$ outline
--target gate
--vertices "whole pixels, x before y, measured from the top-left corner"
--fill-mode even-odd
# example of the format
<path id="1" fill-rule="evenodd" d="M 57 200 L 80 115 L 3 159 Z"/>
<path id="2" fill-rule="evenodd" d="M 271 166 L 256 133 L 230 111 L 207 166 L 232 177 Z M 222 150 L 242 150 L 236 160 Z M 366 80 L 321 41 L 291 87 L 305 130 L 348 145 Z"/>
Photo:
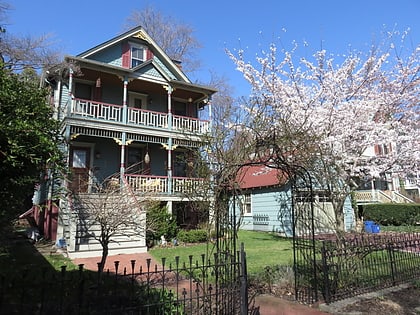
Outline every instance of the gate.
<path id="1" fill-rule="evenodd" d="M 289 169 L 291 178 L 292 196 L 291 200 L 292 208 L 293 249 L 295 284 L 295 296 L 296 300 L 309 304 L 318 301 L 318 293 L 319 271 L 317 265 L 314 218 L 314 196 L 312 180 L 309 172 L 304 168 L 300 166 L 296 166 Z"/>
<path id="2" fill-rule="evenodd" d="M 260 152 L 264 153 L 259 158 L 258 164 L 281 170 L 283 175 L 287 177 L 291 189 L 290 200 L 284 200 L 278 215 L 279 217 L 284 216 L 287 221 L 291 222 L 293 242 L 293 266 L 295 281 L 295 299 L 304 303 L 311 304 L 319 300 L 318 298 L 319 280 L 321 272 L 321 264 L 316 262 L 321 261 L 320 252 L 318 248 L 318 257 L 315 239 L 315 225 L 314 210 L 315 196 L 313 188 L 313 178 L 308 170 L 301 165 L 298 161 L 294 161 L 291 151 L 280 146 L 277 141 L 275 133 L 271 134 L 273 135 L 261 139 L 257 139 L 256 148 L 257 156 Z"/>

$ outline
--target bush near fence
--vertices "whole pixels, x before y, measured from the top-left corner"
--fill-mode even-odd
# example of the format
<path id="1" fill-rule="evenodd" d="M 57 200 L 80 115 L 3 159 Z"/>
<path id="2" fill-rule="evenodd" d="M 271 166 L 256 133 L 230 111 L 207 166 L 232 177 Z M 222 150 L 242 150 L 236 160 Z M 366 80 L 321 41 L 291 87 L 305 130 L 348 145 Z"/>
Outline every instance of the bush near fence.
<path id="1" fill-rule="evenodd" d="M 365 220 L 370 220 L 386 226 L 391 225 L 395 226 L 406 225 L 413 225 L 420 224 L 420 204 L 397 204 L 394 203 L 390 204 L 375 204 L 363 205 L 362 213 Z"/>

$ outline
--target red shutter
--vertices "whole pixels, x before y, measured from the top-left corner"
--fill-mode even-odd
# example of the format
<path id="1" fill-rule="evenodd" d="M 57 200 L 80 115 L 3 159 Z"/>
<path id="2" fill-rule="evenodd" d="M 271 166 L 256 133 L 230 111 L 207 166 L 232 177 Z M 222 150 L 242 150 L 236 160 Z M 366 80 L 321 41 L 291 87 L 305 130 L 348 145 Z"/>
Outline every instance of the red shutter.
<path id="1" fill-rule="evenodd" d="M 128 42 L 127 42 L 122 45 L 122 67 L 127 68 L 131 68 L 130 61 L 131 58 L 130 53 L 130 46 Z"/>
<path id="2" fill-rule="evenodd" d="M 149 49 L 147 49 L 146 52 L 146 60 L 148 60 L 152 59 L 154 55 L 153 56 L 153 52 Z"/>
<path id="3" fill-rule="evenodd" d="M 376 155 L 380 155 L 380 149 L 379 145 L 376 144 L 374 147 L 375 156 Z"/>

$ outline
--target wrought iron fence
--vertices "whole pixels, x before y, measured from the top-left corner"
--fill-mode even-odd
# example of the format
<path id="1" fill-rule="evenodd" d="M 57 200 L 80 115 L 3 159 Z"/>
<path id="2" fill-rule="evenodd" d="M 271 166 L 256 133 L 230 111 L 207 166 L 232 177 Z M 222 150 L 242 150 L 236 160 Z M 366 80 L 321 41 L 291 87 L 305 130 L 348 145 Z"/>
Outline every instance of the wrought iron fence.
<path id="1" fill-rule="evenodd" d="M 326 304 L 342 299 L 384 288 L 394 286 L 411 280 L 420 278 L 420 233 L 400 234 L 387 234 L 382 235 L 366 234 L 334 240 L 324 240 L 317 244 L 321 251 L 317 256 L 318 262 L 319 286 Z"/>
<path id="2" fill-rule="evenodd" d="M 179 257 L 175 259 L 174 265 L 165 266 L 165 258 L 160 266 L 152 266 L 149 259 L 145 269 L 136 270 L 136 260 L 131 260 L 131 270 L 118 270 L 118 262 L 115 262 L 115 270 L 111 272 L 97 273 L 84 270 L 83 265 L 79 265 L 79 270 L 68 270 L 64 265 L 60 272 L 50 272 L 33 269 L 14 276 L 8 275 L 2 275 L 0 279 L 0 314 L 145 314 L 150 315 L 183 314 L 233 314 L 248 314 L 248 299 L 245 253 L 243 247 L 234 256 L 227 252 L 219 252 L 210 257 L 203 254 L 197 260 L 190 256 L 188 262 L 180 262 Z"/>

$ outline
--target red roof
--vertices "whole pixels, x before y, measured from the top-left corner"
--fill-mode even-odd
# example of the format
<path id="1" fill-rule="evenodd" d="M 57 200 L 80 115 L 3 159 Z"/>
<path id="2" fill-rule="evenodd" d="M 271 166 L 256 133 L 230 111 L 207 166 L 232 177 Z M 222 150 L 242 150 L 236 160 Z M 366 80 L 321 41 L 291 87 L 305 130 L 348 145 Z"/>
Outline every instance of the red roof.
<path id="1" fill-rule="evenodd" d="M 269 167 L 265 165 L 252 165 L 243 167 L 238 173 L 237 177 L 237 181 L 239 184 L 241 189 L 255 188 L 262 187 L 282 185 L 287 181 L 286 175 L 281 170 L 274 168 Z"/>

